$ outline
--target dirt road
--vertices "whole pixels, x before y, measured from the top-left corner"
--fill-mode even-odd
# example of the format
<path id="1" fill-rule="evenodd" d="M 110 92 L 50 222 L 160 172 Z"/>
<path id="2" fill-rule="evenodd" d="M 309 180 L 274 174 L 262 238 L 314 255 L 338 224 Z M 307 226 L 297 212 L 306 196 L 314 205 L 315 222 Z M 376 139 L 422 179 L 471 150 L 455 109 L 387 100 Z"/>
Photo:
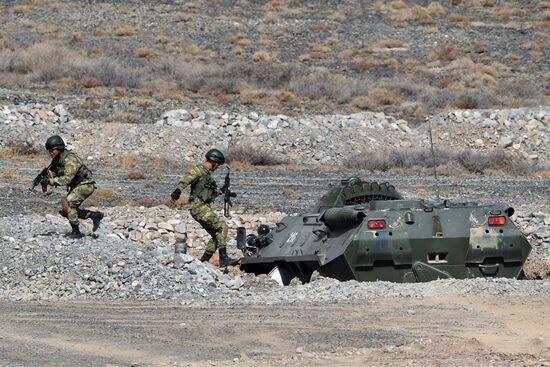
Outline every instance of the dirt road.
<path id="1" fill-rule="evenodd" d="M 233 307 L 192 307 L 169 303 L 0 303 L 0 366 L 223 366 L 228 365 L 251 366 L 265 365 L 274 366 L 375 366 L 384 365 L 399 366 L 420 365 L 429 366 L 498 365 L 515 366 L 550 366 L 550 316 L 548 312 L 549 299 L 514 299 L 491 296 L 417 299 L 379 299 L 362 305 Z"/>

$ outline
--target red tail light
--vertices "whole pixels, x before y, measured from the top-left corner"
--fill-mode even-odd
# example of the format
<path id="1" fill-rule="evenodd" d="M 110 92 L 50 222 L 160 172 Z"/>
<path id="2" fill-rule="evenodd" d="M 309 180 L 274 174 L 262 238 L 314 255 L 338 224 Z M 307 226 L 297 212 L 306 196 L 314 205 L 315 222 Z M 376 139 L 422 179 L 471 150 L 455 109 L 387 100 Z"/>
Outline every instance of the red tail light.
<path id="1" fill-rule="evenodd" d="M 496 216 L 494 217 L 489 217 L 488 220 L 488 225 L 491 226 L 501 226 L 506 224 L 506 217 L 504 216 Z"/>
<path id="2" fill-rule="evenodd" d="M 384 229 L 385 227 L 385 221 L 383 220 L 369 220 L 368 223 L 368 228 L 371 229 Z"/>

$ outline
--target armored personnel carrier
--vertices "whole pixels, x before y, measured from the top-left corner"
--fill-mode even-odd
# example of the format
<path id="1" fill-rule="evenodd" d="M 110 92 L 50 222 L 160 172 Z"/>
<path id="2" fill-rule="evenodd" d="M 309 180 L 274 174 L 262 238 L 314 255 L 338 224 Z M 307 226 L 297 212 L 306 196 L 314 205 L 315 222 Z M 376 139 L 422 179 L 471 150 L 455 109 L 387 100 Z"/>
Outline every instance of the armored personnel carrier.
<path id="1" fill-rule="evenodd" d="M 304 283 L 309 281 L 313 272 L 317 270 L 321 275 L 341 280 L 409 282 L 422 282 L 445 278 L 502 277 L 518 278 L 531 249 L 530 244 L 511 220 L 514 209 L 504 204 L 481 205 L 470 202 L 453 203 L 447 200 L 437 203 L 430 203 L 417 199 L 412 200 L 404 199 L 389 183 L 365 182 L 356 177 L 340 181 L 339 185 L 333 186 L 316 204 L 309 213 L 285 217 L 282 221 L 272 226 L 261 224 L 256 233 L 247 235 L 241 227 L 237 235 L 237 244 L 245 256 L 241 260 L 241 269 L 249 273 L 264 274 L 277 271 L 280 282 L 286 285 L 295 277 Z"/>

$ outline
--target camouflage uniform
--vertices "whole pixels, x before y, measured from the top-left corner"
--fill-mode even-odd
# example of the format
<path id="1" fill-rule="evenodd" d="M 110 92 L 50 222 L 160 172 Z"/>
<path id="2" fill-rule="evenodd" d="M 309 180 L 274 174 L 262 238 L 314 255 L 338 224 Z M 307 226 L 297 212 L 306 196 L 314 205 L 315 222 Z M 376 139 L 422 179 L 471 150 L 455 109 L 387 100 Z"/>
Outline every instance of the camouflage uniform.
<path id="1" fill-rule="evenodd" d="M 186 176 L 182 177 L 176 187 L 182 192 L 187 186 L 191 185 L 191 189 L 189 201 L 190 205 L 190 212 L 193 218 L 209 233 L 212 238 L 208 243 L 206 247 L 206 253 L 213 254 L 218 249 L 223 249 L 227 246 L 224 234 L 225 221 L 216 214 L 213 208 L 214 199 L 221 194 L 221 190 L 217 186 L 209 171 L 203 164 L 199 164 L 191 169 Z"/>
<path id="2" fill-rule="evenodd" d="M 79 219 L 85 219 L 90 218 L 91 211 L 79 208 L 83 201 L 91 195 L 95 189 L 95 182 L 92 176 L 92 172 L 85 166 L 80 158 L 75 154 L 67 150 L 63 150 L 58 157 L 54 158 L 49 173 L 49 185 L 54 186 L 68 186 L 68 195 L 62 200 L 63 209 L 60 213 L 68 218 L 69 222 L 73 225 L 79 225 Z"/>

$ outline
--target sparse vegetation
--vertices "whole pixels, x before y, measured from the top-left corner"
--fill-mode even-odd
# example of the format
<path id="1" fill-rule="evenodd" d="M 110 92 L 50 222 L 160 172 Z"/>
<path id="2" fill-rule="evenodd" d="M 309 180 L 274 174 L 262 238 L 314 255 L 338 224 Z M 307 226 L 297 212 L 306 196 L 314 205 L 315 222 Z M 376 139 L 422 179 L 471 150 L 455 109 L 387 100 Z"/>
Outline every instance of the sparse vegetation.
<path id="1" fill-rule="evenodd" d="M 447 174 L 460 173 L 495 174 L 524 175 L 535 171 L 536 167 L 531 166 L 515 156 L 500 150 L 481 152 L 465 150 L 457 151 L 442 149 L 437 149 L 435 153 L 437 166 L 441 173 Z M 433 168 L 434 162 L 430 150 L 408 149 L 394 149 L 390 150 L 361 152 L 360 156 L 365 158 L 348 162 L 347 167 L 357 169 L 365 169 L 373 171 L 412 170 L 419 170 Z"/>
<path id="2" fill-rule="evenodd" d="M 227 159 L 230 164 L 238 166 L 242 164 L 256 166 L 268 166 L 279 165 L 289 163 L 284 159 L 271 152 L 264 150 L 251 142 L 241 142 L 237 144 L 230 145 L 226 153 Z"/>
<path id="3" fill-rule="evenodd" d="M 144 172 L 140 171 L 133 171 L 128 173 L 128 178 L 131 180 L 142 180 L 146 178 L 146 176 Z"/>
<path id="4" fill-rule="evenodd" d="M 242 6 L 228 8 L 224 15 L 205 13 L 201 4 L 190 3 L 176 7 L 161 27 L 152 18 L 150 12 L 140 12 L 132 3 L 102 5 L 104 11 L 115 10 L 116 18 L 107 27 L 98 25 L 85 30 L 76 23 L 60 24 L 38 15 L 49 11 L 43 2 L 20 3 L 10 7 L 0 38 L 0 83 L 3 87 L 45 90 L 61 93 L 76 89 L 92 98 L 101 93 L 118 98 L 139 97 L 154 100 L 166 99 L 188 103 L 235 104 L 256 104 L 267 110 L 292 114 L 307 111 L 348 113 L 357 109 L 378 109 L 414 123 L 421 111 L 432 114 L 461 106 L 496 107 L 516 107 L 546 104 L 548 92 L 543 76 L 548 50 L 548 1 L 525 4 L 518 1 L 466 0 L 415 2 L 397 0 L 385 2 L 365 2 L 358 8 L 354 3 L 342 3 L 332 12 L 311 14 L 314 9 L 297 2 L 273 1 L 260 5 L 248 2 Z M 500 29 L 517 29 L 529 30 L 510 41 L 497 32 L 490 43 L 476 36 Z M 515 81 L 530 80 L 535 93 L 523 87 L 506 90 L 503 98 L 493 98 Z M 387 89 L 393 98 L 376 101 L 373 90 Z M 253 29 L 244 20 L 253 12 L 258 16 L 259 26 Z M 393 85 L 406 83 L 419 89 L 412 95 Z M 52 3 L 52 7 L 69 16 L 72 9 L 60 3 Z M 130 111 L 119 111 L 131 113 L 122 119 L 131 122 L 140 120 Z M 224 24 L 224 33 L 216 27 L 208 27 L 209 22 Z M 100 110 L 90 103 L 88 111 Z"/>

